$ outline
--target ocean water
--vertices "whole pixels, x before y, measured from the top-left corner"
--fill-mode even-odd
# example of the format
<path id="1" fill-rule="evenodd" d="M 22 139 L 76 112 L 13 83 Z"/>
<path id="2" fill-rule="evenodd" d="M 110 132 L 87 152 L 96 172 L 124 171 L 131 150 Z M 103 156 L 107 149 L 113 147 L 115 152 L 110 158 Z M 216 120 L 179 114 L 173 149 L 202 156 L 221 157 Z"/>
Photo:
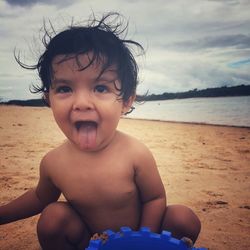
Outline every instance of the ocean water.
<path id="1" fill-rule="evenodd" d="M 159 101 L 154 101 L 146 102 L 142 104 L 135 104 L 135 110 L 127 116 L 132 118 L 169 121 L 199 123 L 220 125 L 224 125 L 244 127 L 250 127 L 250 96 L 243 96 L 239 97 L 224 97 L 202 98 L 197 98 L 179 99 Z"/>

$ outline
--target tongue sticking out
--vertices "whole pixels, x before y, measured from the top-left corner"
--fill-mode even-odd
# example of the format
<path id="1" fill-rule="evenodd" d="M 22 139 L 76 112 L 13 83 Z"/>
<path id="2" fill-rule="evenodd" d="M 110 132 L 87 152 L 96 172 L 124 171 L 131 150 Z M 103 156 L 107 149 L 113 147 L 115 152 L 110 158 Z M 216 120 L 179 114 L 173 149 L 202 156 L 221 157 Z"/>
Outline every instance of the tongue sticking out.
<path id="1" fill-rule="evenodd" d="M 93 122 L 82 122 L 77 124 L 78 130 L 78 140 L 79 144 L 82 149 L 90 149 L 95 147 L 96 145 L 97 126 L 97 124 Z"/>

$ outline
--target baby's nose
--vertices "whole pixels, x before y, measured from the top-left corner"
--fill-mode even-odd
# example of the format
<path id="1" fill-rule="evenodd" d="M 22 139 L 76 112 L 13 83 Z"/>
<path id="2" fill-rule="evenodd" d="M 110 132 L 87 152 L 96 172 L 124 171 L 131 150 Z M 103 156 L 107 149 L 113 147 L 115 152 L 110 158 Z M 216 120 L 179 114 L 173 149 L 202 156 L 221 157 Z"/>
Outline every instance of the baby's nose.
<path id="1" fill-rule="evenodd" d="M 93 97 L 92 99 L 90 93 L 83 91 L 76 93 L 74 99 L 73 109 L 76 110 L 88 110 L 93 109 Z"/>

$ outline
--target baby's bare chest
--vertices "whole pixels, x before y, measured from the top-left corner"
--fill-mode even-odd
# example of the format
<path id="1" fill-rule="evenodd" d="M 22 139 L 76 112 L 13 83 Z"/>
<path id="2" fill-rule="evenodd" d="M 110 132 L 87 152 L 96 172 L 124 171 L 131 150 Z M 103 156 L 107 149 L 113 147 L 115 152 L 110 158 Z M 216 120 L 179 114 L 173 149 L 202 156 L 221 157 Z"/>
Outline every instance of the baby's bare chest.
<path id="1" fill-rule="evenodd" d="M 99 207 L 104 207 L 116 209 L 126 206 L 130 203 L 134 203 L 138 195 L 136 184 L 134 182 L 134 172 L 133 167 L 119 164 L 114 164 L 110 166 L 103 164 L 90 169 L 85 167 L 81 168 L 76 168 L 73 170 L 67 170 L 63 177 L 58 182 L 59 187 L 67 201 L 71 203 L 72 205 L 86 209 L 95 209 Z"/>

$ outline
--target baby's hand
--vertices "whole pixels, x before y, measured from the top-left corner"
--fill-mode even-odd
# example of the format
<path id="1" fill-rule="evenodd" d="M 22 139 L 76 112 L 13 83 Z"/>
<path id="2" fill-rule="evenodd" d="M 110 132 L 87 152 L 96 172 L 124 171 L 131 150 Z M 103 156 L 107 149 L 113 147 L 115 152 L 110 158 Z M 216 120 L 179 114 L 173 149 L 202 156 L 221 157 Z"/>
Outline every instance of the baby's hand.
<path id="1" fill-rule="evenodd" d="M 194 245 L 192 240 L 191 239 L 187 237 L 184 237 L 180 240 L 183 241 L 188 248 L 192 248 L 193 246 Z"/>
<path id="2" fill-rule="evenodd" d="M 105 233 L 95 233 L 91 238 L 91 240 L 95 240 L 100 239 L 101 240 L 103 244 L 107 241 L 109 236 L 108 235 L 108 234 L 104 232 Z"/>

